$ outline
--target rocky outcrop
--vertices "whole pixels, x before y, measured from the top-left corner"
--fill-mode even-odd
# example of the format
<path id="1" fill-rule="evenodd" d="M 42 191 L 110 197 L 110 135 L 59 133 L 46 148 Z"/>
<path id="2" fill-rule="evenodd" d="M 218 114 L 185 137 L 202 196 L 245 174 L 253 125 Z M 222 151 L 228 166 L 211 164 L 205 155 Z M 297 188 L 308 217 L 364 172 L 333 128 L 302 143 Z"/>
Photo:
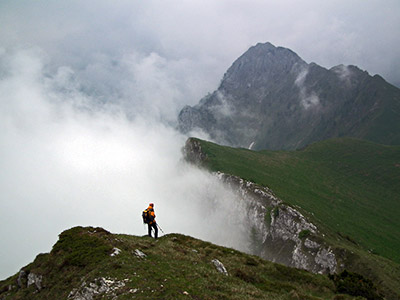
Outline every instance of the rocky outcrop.
<path id="1" fill-rule="evenodd" d="M 116 279 L 100 277 L 91 282 L 83 281 L 80 287 L 72 290 L 68 295 L 68 299 L 75 300 L 91 300 L 96 299 L 99 297 L 110 299 L 117 299 L 117 294 L 120 289 L 125 287 L 126 283 L 129 279 L 122 281 Z M 131 293 L 135 293 L 137 291 L 131 291 Z"/>
<path id="2" fill-rule="evenodd" d="M 200 141 L 199 141 L 195 139 L 191 139 L 189 138 L 186 142 L 184 147 L 182 150 L 184 157 L 189 161 L 201 167 L 207 158 L 207 156 L 202 150 Z"/>
<path id="3" fill-rule="evenodd" d="M 20 270 L 20 272 L 17 279 L 17 284 L 19 288 L 29 288 L 30 286 L 34 286 L 37 291 L 40 291 L 42 288 L 42 284 L 43 276 L 35 273 L 23 270 Z"/>
<path id="4" fill-rule="evenodd" d="M 27 283 L 27 272 L 23 271 L 25 270 L 20 270 L 17 280 L 17 284 L 19 288 L 23 288 L 26 287 Z"/>
<path id="5" fill-rule="evenodd" d="M 329 246 L 323 240 L 322 236 L 315 225 L 309 221 L 296 209 L 284 203 L 278 198 L 273 193 L 270 189 L 258 185 L 235 176 L 225 174 L 218 172 L 214 174 L 226 184 L 246 203 L 248 223 L 250 224 L 250 230 L 249 234 L 251 241 L 250 249 L 252 253 L 271 261 L 281 263 L 289 266 L 308 270 L 317 273 L 334 273 L 337 268 L 337 261 L 335 255 Z"/>
<path id="6" fill-rule="evenodd" d="M 42 281 L 43 277 L 44 276 L 33 273 L 29 273 L 28 278 L 27 286 L 28 288 L 32 285 L 34 285 L 39 292 L 42 288 Z"/>
<path id="7" fill-rule="evenodd" d="M 223 275 L 228 276 L 228 273 L 224 265 L 217 259 L 213 259 L 211 262 L 213 263 L 218 272 L 222 273 Z"/>
<path id="8" fill-rule="evenodd" d="M 142 259 L 146 258 L 147 255 L 140 250 L 138 249 L 136 249 L 134 253 L 135 256 Z"/>
<path id="9" fill-rule="evenodd" d="M 120 254 L 121 252 L 122 251 L 118 248 L 114 247 L 113 250 L 113 252 L 109 255 L 112 256 L 116 256 Z"/>

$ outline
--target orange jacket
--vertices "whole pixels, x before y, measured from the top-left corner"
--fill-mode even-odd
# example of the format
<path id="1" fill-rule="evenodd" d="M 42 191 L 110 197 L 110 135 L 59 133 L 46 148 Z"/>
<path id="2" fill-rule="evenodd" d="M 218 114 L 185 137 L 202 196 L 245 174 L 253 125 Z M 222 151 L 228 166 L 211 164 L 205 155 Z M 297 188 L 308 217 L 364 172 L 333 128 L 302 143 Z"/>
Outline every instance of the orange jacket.
<path id="1" fill-rule="evenodd" d="M 155 218 L 156 217 L 154 211 L 153 207 L 151 206 L 150 205 L 147 209 L 149 213 L 150 217 L 150 220 L 148 224 L 151 224 L 149 225 L 156 223 Z"/>

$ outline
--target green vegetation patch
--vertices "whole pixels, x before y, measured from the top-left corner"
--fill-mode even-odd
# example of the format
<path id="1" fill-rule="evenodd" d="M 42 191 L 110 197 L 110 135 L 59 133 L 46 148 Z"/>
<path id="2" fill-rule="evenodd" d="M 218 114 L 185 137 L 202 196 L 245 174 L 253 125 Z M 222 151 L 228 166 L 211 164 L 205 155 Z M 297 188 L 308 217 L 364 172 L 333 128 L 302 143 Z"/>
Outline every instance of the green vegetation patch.
<path id="1" fill-rule="evenodd" d="M 300 239 L 304 239 L 308 237 L 309 235 L 310 237 L 311 231 L 307 229 L 300 231 L 298 236 L 299 236 Z"/>
<path id="2" fill-rule="evenodd" d="M 338 293 L 348 294 L 354 296 L 361 296 L 369 300 L 383 300 L 383 298 L 378 292 L 372 281 L 362 276 L 362 275 L 345 270 L 338 275 L 329 275 L 330 279 L 332 279 L 335 284 Z"/>
<path id="3" fill-rule="evenodd" d="M 103 237 L 109 235 L 109 233 L 103 229 L 99 228 L 89 228 L 75 227 L 60 234 L 58 242 L 54 246 L 52 250 L 52 254 L 60 253 L 63 258 L 62 264 L 65 265 L 83 267 L 95 264 L 101 261 L 111 254 L 113 247 L 108 243 L 106 241 Z"/>

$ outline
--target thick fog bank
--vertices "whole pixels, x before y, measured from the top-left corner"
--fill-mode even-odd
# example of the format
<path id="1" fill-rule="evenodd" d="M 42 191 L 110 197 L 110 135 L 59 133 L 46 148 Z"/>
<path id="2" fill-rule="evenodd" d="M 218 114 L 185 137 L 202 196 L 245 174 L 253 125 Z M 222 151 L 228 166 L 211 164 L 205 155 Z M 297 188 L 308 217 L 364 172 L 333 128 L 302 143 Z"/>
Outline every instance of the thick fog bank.
<path id="1" fill-rule="evenodd" d="M 50 251 L 60 232 L 75 225 L 101 226 L 111 231 L 139 235 L 145 234 L 147 230 L 142 224 L 141 212 L 150 202 L 154 202 L 158 222 L 166 233 L 177 232 L 245 250 L 246 246 L 246 235 L 241 220 L 244 213 L 234 196 L 219 183 L 215 177 L 184 162 L 181 151 L 187 137 L 180 134 L 155 110 L 149 109 L 155 102 L 147 103 L 145 99 L 161 100 L 158 95 L 150 94 L 142 97 L 141 105 L 129 105 L 121 97 L 102 103 L 74 81 L 74 70 L 62 66 L 50 73 L 41 53 L 31 49 L 7 53 L 3 51 L 0 63 L 7 66 L 1 75 L 0 86 L 1 101 L 0 106 L 0 180 L 1 200 L 0 205 L 1 279 L 11 275 L 34 258 L 37 253 Z"/>

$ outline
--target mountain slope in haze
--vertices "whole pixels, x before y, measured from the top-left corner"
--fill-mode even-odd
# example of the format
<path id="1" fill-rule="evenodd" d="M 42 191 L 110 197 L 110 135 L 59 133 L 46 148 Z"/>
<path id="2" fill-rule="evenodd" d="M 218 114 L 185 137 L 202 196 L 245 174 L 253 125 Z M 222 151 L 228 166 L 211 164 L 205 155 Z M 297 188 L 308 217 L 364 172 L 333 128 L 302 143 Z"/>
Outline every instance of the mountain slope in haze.
<path id="1" fill-rule="evenodd" d="M 400 146 L 386 146 L 365 141 L 347 138 L 341 138 L 316 143 L 297 151 L 255 151 L 226 147 L 200 140 L 205 157 L 205 164 L 212 170 L 234 175 L 271 188 L 277 196 L 290 204 L 295 205 L 312 214 L 314 219 L 323 226 L 327 227 L 336 232 L 349 236 L 367 249 L 400 263 L 400 216 Z"/>
<path id="2" fill-rule="evenodd" d="M 276 47 L 269 43 L 254 45 L 233 63 L 224 76 L 218 89 L 205 97 L 194 107 L 187 106 L 182 109 L 178 117 L 180 131 L 187 132 L 198 129 L 205 131 L 213 139 L 230 146 L 258 149 L 297 149 L 314 142 L 330 138 L 347 136 L 365 139 L 384 144 L 400 144 L 400 89 L 391 85 L 378 75 L 372 76 L 354 66 L 337 66 L 328 70 L 314 63 L 308 64 L 292 51 L 282 47 Z"/>
<path id="3" fill-rule="evenodd" d="M 273 263 L 227 248 L 221 247 L 186 236 L 171 233 L 156 240 L 146 237 L 139 237 L 117 234 L 112 234 L 101 228 L 83 227 L 75 227 L 62 233 L 50 253 L 38 255 L 34 262 L 25 267 L 17 274 L 0 283 L 0 299 L 155 299 L 319 299 L 361 299 L 345 295 L 338 295 L 334 283 L 326 275 L 319 275 Z M 369 281 L 363 279 L 367 284 L 357 282 L 361 289 L 362 294 L 374 295 L 374 299 L 382 299 Z"/>

